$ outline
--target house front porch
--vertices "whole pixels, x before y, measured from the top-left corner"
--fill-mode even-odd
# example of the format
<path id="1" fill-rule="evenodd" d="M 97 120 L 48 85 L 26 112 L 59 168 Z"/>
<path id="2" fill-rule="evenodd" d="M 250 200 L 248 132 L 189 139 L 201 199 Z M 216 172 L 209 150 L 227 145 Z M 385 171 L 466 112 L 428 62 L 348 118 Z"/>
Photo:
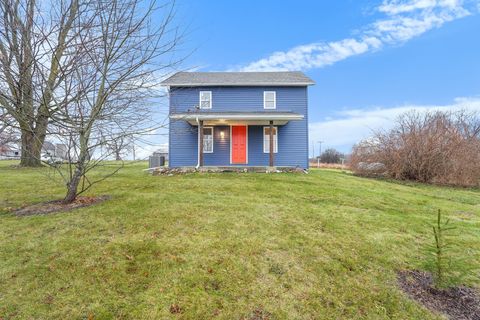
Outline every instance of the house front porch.
<path id="1" fill-rule="evenodd" d="M 183 135 L 190 135 L 191 144 L 190 148 L 194 147 L 196 152 L 196 163 L 190 161 L 188 165 L 184 164 L 180 167 L 190 167 L 211 169 L 215 168 L 222 171 L 233 170 L 261 171 L 272 170 L 276 167 L 294 168 L 299 167 L 306 168 L 299 163 L 295 161 L 295 125 L 290 125 L 304 117 L 294 113 L 284 112 L 229 113 L 203 113 L 188 113 L 171 115 L 170 118 L 176 122 L 176 129 L 186 131 Z M 175 134 L 183 134 L 179 132 Z"/>

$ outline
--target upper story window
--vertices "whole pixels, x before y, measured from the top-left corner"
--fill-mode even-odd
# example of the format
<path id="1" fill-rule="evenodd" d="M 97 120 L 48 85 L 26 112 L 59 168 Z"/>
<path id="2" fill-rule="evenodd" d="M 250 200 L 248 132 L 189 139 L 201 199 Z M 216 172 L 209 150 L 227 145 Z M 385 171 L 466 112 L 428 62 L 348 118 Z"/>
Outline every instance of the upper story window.
<path id="1" fill-rule="evenodd" d="M 203 130 L 203 152 L 206 153 L 213 153 L 213 127 L 204 127 Z"/>
<path id="2" fill-rule="evenodd" d="M 274 91 L 264 91 L 264 109 L 276 109 L 276 92 Z"/>
<path id="3" fill-rule="evenodd" d="M 212 92 L 210 91 L 200 91 L 199 98 L 199 105 L 200 109 L 211 109 L 212 107 Z"/>

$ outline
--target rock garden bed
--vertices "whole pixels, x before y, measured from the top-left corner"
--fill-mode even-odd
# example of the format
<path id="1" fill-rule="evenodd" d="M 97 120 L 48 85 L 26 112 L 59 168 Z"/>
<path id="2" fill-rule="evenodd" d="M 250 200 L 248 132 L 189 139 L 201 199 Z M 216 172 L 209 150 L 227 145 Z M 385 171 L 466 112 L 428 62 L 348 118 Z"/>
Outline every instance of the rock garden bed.
<path id="1" fill-rule="evenodd" d="M 220 173 L 224 172 L 245 173 L 251 172 L 264 173 L 308 173 L 308 171 L 301 168 L 295 167 L 276 167 L 272 168 L 266 167 L 204 167 L 200 168 L 190 167 L 173 168 L 163 167 L 159 167 L 157 168 L 153 168 L 148 170 L 154 175 L 169 175 L 169 176 L 181 174 L 193 173 L 197 172 L 204 173 Z"/>

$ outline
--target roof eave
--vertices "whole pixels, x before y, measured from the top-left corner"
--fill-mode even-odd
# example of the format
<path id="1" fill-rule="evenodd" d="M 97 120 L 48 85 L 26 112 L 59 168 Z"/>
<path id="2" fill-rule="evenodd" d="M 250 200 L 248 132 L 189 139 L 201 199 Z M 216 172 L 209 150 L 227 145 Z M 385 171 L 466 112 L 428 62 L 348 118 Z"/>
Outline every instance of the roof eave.
<path id="1" fill-rule="evenodd" d="M 177 87 L 212 87 L 216 86 L 229 87 L 252 87 L 275 86 L 280 86 L 297 87 L 301 87 L 315 85 L 315 82 L 292 83 L 254 83 L 256 84 L 248 83 L 237 83 L 233 84 L 217 83 L 207 83 L 203 84 L 191 83 L 170 83 L 162 82 L 161 84 L 162 86 Z"/>
<path id="2" fill-rule="evenodd" d="M 304 116 L 300 114 L 293 114 L 289 115 L 281 114 L 269 114 L 265 115 L 247 114 L 249 113 L 241 114 L 231 115 L 225 114 L 214 114 L 216 115 L 208 114 L 186 114 L 171 114 L 170 117 L 171 119 L 184 120 L 196 120 L 194 119 L 203 120 L 218 120 L 222 119 L 227 120 L 284 120 L 288 121 L 293 120 L 300 120 L 304 119 Z"/>

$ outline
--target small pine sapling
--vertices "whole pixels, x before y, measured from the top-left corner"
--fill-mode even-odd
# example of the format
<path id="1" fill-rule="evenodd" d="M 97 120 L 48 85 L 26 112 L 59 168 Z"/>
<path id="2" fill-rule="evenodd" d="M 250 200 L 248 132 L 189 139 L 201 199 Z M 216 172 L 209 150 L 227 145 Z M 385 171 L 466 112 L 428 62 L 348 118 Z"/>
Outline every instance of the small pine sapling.
<path id="1" fill-rule="evenodd" d="M 436 224 L 432 226 L 435 242 L 434 250 L 435 262 L 435 271 L 434 269 L 435 277 L 435 285 L 437 288 L 442 287 L 445 283 L 445 274 L 447 270 L 447 265 L 445 251 L 448 245 L 445 239 L 445 232 L 449 230 L 454 229 L 454 227 L 448 226 L 449 222 L 449 218 L 444 222 L 442 222 L 441 210 L 439 208 L 437 215 L 437 219 Z"/>

